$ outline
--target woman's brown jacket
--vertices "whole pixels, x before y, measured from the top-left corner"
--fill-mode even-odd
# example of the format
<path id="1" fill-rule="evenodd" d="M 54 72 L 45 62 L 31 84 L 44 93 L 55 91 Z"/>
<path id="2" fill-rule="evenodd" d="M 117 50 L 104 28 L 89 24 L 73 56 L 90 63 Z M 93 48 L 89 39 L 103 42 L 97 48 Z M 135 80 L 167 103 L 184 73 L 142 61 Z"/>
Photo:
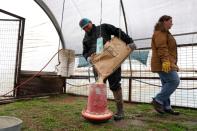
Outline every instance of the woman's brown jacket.
<path id="1" fill-rule="evenodd" d="M 152 50 L 151 67 L 151 71 L 153 72 L 157 72 L 162 71 L 162 62 L 168 61 L 170 62 L 171 70 L 171 71 L 173 70 L 178 71 L 177 60 L 177 46 L 176 41 L 172 35 L 171 35 L 169 31 L 163 31 L 157 30 L 156 32 L 155 30 L 152 38 L 152 42 L 151 44 Z"/>

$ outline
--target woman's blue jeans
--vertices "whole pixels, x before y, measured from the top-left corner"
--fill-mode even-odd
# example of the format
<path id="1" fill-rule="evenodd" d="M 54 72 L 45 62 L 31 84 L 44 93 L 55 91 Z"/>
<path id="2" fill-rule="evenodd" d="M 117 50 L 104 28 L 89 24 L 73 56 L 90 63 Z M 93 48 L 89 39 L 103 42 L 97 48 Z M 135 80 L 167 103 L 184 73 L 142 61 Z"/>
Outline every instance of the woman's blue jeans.
<path id="1" fill-rule="evenodd" d="M 158 72 L 161 82 L 162 86 L 161 91 L 156 95 L 155 100 L 159 102 L 159 103 L 163 105 L 164 109 L 171 109 L 170 98 L 171 94 L 175 91 L 178 86 L 180 82 L 180 79 L 178 75 L 177 71 L 172 71 L 168 73 L 162 72 Z"/>

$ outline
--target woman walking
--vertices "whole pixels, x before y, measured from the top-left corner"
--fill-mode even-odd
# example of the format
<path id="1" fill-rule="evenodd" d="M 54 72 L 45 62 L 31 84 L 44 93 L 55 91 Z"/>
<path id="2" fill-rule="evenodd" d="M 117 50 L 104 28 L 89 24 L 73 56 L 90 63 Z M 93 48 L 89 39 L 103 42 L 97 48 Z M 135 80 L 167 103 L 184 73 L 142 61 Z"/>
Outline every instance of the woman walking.
<path id="1" fill-rule="evenodd" d="M 169 31 L 173 24 L 172 23 L 172 17 L 167 15 L 162 15 L 159 19 L 154 28 L 154 32 L 152 38 L 152 42 L 151 46 L 152 48 L 151 69 L 152 72 L 158 73 L 159 76 L 161 81 L 162 86 L 161 90 L 153 99 L 152 103 L 154 108 L 157 112 L 162 114 L 164 113 L 168 113 L 174 115 L 179 115 L 179 112 L 174 111 L 171 106 L 170 101 L 170 97 L 174 91 L 175 91 L 178 86 L 180 82 L 180 79 L 177 72 L 179 70 L 177 64 L 177 46 L 176 41 Z"/>

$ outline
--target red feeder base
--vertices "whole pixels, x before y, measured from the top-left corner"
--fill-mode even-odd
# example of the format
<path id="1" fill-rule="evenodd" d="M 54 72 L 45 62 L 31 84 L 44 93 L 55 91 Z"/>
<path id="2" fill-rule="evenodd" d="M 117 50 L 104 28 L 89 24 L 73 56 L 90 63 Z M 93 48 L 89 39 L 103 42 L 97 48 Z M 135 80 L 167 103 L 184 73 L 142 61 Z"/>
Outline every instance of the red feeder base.
<path id="1" fill-rule="evenodd" d="M 84 109 L 82 112 L 82 116 L 86 119 L 93 122 L 101 122 L 106 121 L 110 119 L 111 119 L 111 118 L 113 114 L 110 110 L 107 110 L 103 113 L 102 114 L 89 112 L 88 111 Z"/>
<path id="2" fill-rule="evenodd" d="M 107 104 L 107 100 L 106 89 L 106 85 L 103 83 L 93 83 L 95 84 L 90 84 L 88 100 L 87 106 L 82 112 L 82 116 L 86 119 L 93 122 L 102 122 L 107 120 L 111 118 L 113 114 L 109 109 L 108 111 Z"/>

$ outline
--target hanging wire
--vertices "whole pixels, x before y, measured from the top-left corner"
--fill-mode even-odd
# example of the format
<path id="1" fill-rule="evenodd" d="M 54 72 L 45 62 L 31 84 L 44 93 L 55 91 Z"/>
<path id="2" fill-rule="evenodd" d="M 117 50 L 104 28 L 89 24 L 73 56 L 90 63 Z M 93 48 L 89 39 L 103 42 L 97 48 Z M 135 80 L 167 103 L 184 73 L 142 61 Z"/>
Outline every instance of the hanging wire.
<path id="1" fill-rule="evenodd" d="M 60 28 L 62 32 L 63 23 L 64 17 L 64 12 L 65 4 L 65 0 L 63 2 L 63 7 L 61 17 L 61 25 Z M 60 45 L 61 41 L 59 38 L 59 45 L 58 49 L 60 49 Z"/>
<path id="2" fill-rule="evenodd" d="M 63 2 L 63 6 L 61 19 L 61 23 L 60 28 L 62 32 L 63 23 L 64 17 L 63 19 L 64 14 L 65 0 Z M 58 63 L 55 67 L 55 68 L 58 72 L 58 68 L 57 68 L 60 64 L 61 62 L 60 61 L 59 52 L 58 55 Z M 60 51 L 61 40 L 59 39 L 58 51 L 59 49 Z M 66 44 L 66 43 L 65 42 L 65 44 Z"/>
<path id="3" fill-rule="evenodd" d="M 119 19 L 118 17 L 119 21 L 119 40 L 121 37 L 121 28 L 120 30 L 121 24 L 120 25 L 121 22 L 121 7 L 122 9 L 121 4 L 121 0 L 119 3 Z"/>
<path id="4" fill-rule="evenodd" d="M 125 24 L 126 33 L 128 34 L 127 22 L 124 8 L 124 4 L 123 4 L 122 0 L 120 0 L 120 4 L 122 11 Z M 132 69 L 131 60 L 131 56 L 129 54 L 129 60 L 130 74 L 131 78 L 132 76 Z"/>
<path id="5" fill-rule="evenodd" d="M 102 33 L 101 28 L 102 19 L 102 15 L 103 5 L 102 7 L 103 3 L 102 5 L 102 0 L 100 2 L 100 33 L 99 37 L 102 37 L 101 34 Z"/>

